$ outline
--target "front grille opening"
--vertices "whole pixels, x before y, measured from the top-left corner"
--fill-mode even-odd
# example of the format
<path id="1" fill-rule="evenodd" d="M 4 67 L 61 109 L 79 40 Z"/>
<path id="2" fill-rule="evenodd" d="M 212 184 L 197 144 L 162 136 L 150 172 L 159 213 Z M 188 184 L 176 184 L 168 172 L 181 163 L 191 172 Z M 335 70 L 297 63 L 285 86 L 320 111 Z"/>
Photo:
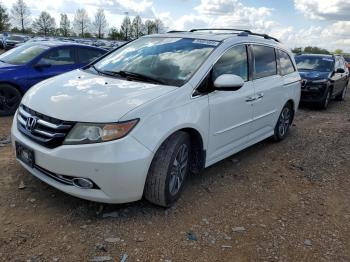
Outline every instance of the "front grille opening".
<path id="1" fill-rule="evenodd" d="M 75 123 L 67 121 L 60 120 L 49 116 L 44 115 L 29 108 L 23 105 L 20 105 L 17 116 L 18 130 L 23 134 L 32 140 L 48 148 L 54 148 L 60 146 L 63 142 L 65 138 L 73 127 Z M 28 118 L 35 118 L 36 123 L 34 127 L 28 128 L 27 124 Z"/>

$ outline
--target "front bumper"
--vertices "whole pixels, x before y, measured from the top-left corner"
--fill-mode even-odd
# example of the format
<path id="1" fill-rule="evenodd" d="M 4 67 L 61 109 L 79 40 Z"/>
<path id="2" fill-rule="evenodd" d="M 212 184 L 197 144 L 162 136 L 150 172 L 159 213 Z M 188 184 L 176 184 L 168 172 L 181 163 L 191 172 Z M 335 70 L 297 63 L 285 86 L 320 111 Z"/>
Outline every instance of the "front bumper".
<path id="1" fill-rule="evenodd" d="M 30 140 L 17 130 L 17 120 L 14 120 L 11 131 L 13 144 L 17 141 L 34 150 L 35 158 L 35 164 L 41 168 L 55 174 L 71 177 L 81 177 L 90 179 L 97 185 L 99 189 L 83 189 L 62 183 L 54 179 L 38 169 L 30 167 L 18 160 L 31 174 L 50 185 L 64 192 L 77 197 L 93 201 L 107 203 L 123 203 L 136 201 L 142 198 L 145 183 L 149 167 L 154 154 L 130 135 L 122 139 L 110 142 L 96 144 L 82 145 L 63 145 L 53 149 L 46 148 Z"/>
<path id="2" fill-rule="evenodd" d="M 321 102 L 325 97 L 326 96 L 327 84 L 310 84 L 310 83 L 301 88 L 301 102 Z"/>

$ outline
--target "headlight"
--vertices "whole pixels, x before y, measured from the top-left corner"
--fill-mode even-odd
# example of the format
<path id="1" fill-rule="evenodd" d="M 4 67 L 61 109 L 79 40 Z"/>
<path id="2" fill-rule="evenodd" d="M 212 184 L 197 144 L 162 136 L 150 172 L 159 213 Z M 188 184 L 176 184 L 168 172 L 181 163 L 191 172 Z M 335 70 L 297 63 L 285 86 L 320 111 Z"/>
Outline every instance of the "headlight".
<path id="1" fill-rule="evenodd" d="M 138 122 L 138 118 L 134 120 L 117 123 L 100 124 L 84 123 L 77 123 L 69 133 L 64 142 L 65 145 L 80 144 L 87 144 L 105 142 L 114 140 L 119 139 L 125 136 L 135 127 Z"/>

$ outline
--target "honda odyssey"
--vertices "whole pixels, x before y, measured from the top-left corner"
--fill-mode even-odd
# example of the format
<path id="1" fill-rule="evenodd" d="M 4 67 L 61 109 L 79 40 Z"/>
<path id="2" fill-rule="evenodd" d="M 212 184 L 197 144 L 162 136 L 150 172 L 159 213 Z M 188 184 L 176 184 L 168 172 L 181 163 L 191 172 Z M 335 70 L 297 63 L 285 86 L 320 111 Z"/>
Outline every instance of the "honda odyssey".
<path id="1" fill-rule="evenodd" d="M 203 169 L 262 140 L 271 137 L 278 141 L 286 137 L 299 104 L 301 83 L 292 54 L 277 39 L 245 30 L 225 30 L 195 30 L 147 36 L 135 40 L 104 56 L 86 67 L 46 80 L 36 85 L 25 94 L 14 118 L 12 129 L 12 139 L 18 161 L 33 175 L 50 185 L 71 195 L 94 201 L 109 203 L 124 203 L 138 200 L 144 197 L 154 204 L 169 207 L 180 197 L 188 173 L 198 173 Z"/>

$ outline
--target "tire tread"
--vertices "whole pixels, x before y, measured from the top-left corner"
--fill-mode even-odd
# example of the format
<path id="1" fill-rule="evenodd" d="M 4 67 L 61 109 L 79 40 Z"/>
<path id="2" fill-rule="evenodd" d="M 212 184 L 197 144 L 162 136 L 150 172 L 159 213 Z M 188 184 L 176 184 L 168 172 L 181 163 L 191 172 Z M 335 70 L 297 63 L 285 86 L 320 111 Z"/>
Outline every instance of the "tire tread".
<path id="1" fill-rule="evenodd" d="M 167 207 L 172 204 L 166 198 L 166 182 L 167 174 L 169 171 L 169 165 L 175 149 L 178 144 L 184 139 L 189 139 L 188 133 L 181 131 L 175 133 L 165 140 L 156 153 L 152 161 L 146 181 L 144 193 L 145 197 L 148 201 L 152 203 L 160 206 Z"/>

